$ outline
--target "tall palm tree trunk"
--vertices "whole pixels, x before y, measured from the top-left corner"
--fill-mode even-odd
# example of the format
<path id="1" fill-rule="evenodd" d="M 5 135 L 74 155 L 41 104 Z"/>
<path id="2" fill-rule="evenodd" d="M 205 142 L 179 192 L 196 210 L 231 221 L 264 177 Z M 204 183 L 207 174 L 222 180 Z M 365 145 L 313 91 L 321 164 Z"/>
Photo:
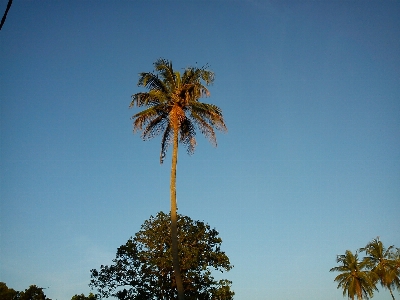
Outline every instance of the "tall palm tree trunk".
<path id="1" fill-rule="evenodd" d="M 174 125 L 173 150 L 172 156 L 171 177 L 170 188 L 171 200 L 170 198 L 171 206 L 171 233 L 172 247 L 173 265 L 176 284 L 177 285 L 178 297 L 179 300 L 184 300 L 184 293 L 179 263 L 178 250 L 177 224 L 177 212 L 176 189 L 176 169 L 177 165 L 178 145 L 178 129 Z"/>

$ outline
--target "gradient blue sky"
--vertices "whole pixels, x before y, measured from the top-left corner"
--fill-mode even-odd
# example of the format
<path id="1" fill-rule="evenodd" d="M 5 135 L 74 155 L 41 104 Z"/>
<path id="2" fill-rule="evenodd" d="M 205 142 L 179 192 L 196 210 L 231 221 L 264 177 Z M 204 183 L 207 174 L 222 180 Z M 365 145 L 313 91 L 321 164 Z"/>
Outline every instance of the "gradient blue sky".
<path id="1" fill-rule="evenodd" d="M 361 247 L 378 235 L 386 245 L 400 245 L 400 1 L 259 1 L 14 1 L 0 35 L 1 201 L 0 280 L 20 291 L 32 284 L 46 287 L 46 295 L 53 299 L 68 300 L 75 294 L 89 293 L 90 269 L 111 263 L 117 248 L 139 229 L 144 220 L 162 210 L 169 211 L 170 151 L 164 165 L 159 164 L 160 138 L 143 143 L 139 134 L 133 135 L 130 117 L 136 111 L 128 109 L 131 95 L 142 90 L 136 86 L 139 72 L 152 70 L 154 61 L 160 57 L 170 59 L 178 70 L 190 65 L 209 65 L 217 76 L 209 99 L 203 100 L 221 106 L 229 130 L 227 134 L 218 134 L 218 148 L 213 148 L 199 133 L 196 153 L 189 157 L 181 147 L 177 178 L 179 212 L 197 220 L 204 220 L 220 232 L 224 249 L 236 267 L 224 276 L 232 281 L 236 300 L 343 299 L 329 270 L 336 265 L 336 255 Z M 373 299 L 388 299 L 389 294 L 381 289 Z M 8 1 L 0 0 L 1 14 Z"/>

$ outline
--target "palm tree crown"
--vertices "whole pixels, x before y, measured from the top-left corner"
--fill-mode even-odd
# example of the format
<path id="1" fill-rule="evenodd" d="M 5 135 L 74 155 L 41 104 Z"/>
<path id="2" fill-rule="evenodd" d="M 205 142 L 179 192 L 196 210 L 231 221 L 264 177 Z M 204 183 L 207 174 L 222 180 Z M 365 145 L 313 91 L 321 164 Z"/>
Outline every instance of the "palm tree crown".
<path id="1" fill-rule="evenodd" d="M 163 59 L 159 59 L 154 63 L 155 69 L 155 73 L 149 72 L 140 73 L 139 76 L 138 86 L 142 86 L 150 90 L 147 92 L 133 94 L 130 106 L 147 107 L 146 109 L 132 116 L 134 131 L 142 130 L 142 138 L 146 140 L 150 139 L 162 133 L 160 161 L 162 163 L 169 145 L 172 143 L 173 136 L 175 130 L 179 135 L 179 141 L 185 145 L 189 154 L 194 152 L 196 144 L 195 133 L 196 135 L 196 127 L 207 137 L 212 144 L 216 146 L 216 139 L 214 128 L 223 131 L 227 130 L 226 126 L 224 122 L 221 109 L 214 105 L 200 102 L 199 98 L 210 95 L 206 86 L 210 85 L 214 80 L 214 73 L 205 68 L 189 67 L 182 73 L 173 71 L 172 62 Z"/>
<path id="2" fill-rule="evenodd" d="M 392 287 L 394 287 L 399 274 L 398 270 L 396 267 L 395 261 L 393 258 L 392 260 L 394 247 L 393 245 L 385 248 L 383 244 L 378 237 L 369 243 L 365 247 L 360 249 L 360 251 L 364 251 L 367 255 L 364 259 L 366 265 L 372 272 L 376 274 L 376 279 L 380 281 L 381 285 L 389 290 L 393 300 L 395 299 L 392 291 Z"/>
<path id="3" fill-rule="evenodd" d="M 358 253 L 353 254 L 350 250 L 347 250 L 345 255 L 337 255 L 337 263 L 340 263 L 340 266 L 335 267 L 329 270 L 332 271 L 342 272 L 333 280 L 339 283 L 337 288 L 343 288 L 343 297 L 347 294 L 348 298 L 354 300 L 356 296 L 358 300 L 367 299 L 373 296 L 373 291 L 377 290 L 374 279 L 373 274 L 371 277 L 371 273 L 365 270 L 367 263 L 366 261 L 359 262 L 358 257 Z"/>

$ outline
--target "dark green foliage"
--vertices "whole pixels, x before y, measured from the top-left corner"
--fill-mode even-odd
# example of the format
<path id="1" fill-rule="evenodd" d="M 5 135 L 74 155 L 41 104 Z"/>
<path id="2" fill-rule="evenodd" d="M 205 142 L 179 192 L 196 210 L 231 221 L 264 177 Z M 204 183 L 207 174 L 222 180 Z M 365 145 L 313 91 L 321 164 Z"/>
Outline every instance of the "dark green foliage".
<path id="1" fill-rule="evenodd" d="M 3 300 L 12 300 L 17 299 L 17 297 L 19 294 L 20 293 L 11 288 L 8 288 L 6 284 L 4 282 L 0 282 L 0 299 Z"/>
<path id="2" fill-rule="evenodd" d="M 14 289 L 8 288 L 6 284 L 2 282 L 0 282 L 0 299 L 3 300 L 52 300 L 48 298 L 47 298 L 43 291 L 43 288 L 38 287 L 35 285 L 31 285 L 29 288 L 22 292 L 15 291 Z"/>
<path id="3" fill-rule="evenodd" d="M 86 296 L 83 294 L 77 295 L 77 294 L 72 297 L 71 300 L 95 300 L 98 298 L 92 293 L 91 293 L 87 296 Z"/>
<path id="4" fill-rule="evenodd" d="M 17 299 L 21 300 L 49 300 L 51 299 L 47 298 L 43 291 L 43 288 L 40 288 L 35 285 L 31 285 L 30 287 L 23 292 L 21 292 L 21 294 L 20 298 Z"/>
<path id="5" fill-rule="evenodd" d="M 177 293 L 172 261 L 170 225 L 170 216 L 161 212 L 154 217 L 153 216 L 142 225 L 141 230 L 128 240 L 126 244 L 119 247 L 112 265 L 108 266 L 101 266 L 99 270 L 91 269 L 92 277 L 90 285 L 92 289 L 96 289 L 100 297 L 108 297 L 113 296 L 119 299 L 144 299 L 148 300 L 177 299 Z M 209 225 L 199 221 L 193 221 L 190 217 L 178 215 L 178 224 L 179 256 L 185 299 L 210 299 L 226 300 L 233 299 L 234 294 L 230 289 L 231 282 L 227 280 L 216 281 L 212 275 L 211 270 L 228 271 L 233 267 L 225 253 L 220 249 L 222 241 L 215 229 L 211 229 Z"/>

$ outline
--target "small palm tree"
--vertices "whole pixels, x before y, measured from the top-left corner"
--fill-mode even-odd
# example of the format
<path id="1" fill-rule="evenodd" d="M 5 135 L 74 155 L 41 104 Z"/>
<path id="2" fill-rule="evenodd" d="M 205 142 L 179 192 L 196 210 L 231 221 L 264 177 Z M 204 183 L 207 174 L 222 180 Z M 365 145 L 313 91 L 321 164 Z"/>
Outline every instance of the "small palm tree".
<path id="1" fill-rule="evenodd" d="M 347 295 L 349 299 L 354 300 L 356 296 L 358 300 L 367 299 L 373 296 L 374 290 L 377 290 L 375 282 L 376 280 L 374 273 L 369 272 L 366 268 L 367 263 L 364 261 L 359 262 L 357 251 L 354 255 L 350 250 L 347 250 L 344 255 L 337 255 L 337 261 L 340 265 L 329 270 L 332 271 L 342 272 L 333 280 L 339 283 L 338 284 L 337 288 L 343 288 L 343 296 Z"/>
<path id="2" fill-rule="evenodd" d="M 139 74 L 138 86 L 148 88 L 148 92 L 133 94 L 130 106 L 147 107 L 144 110 L 132 116 L 134 132 L 142 130 L 142 137 L 145 141 L 162 133 L 160 163 L 164 160 L 168 147 L 171 143 L 173 147 L 170 184 L 171 220 L 171 228 L 173 263 L 176 283 L 178 291 L 178 300 L 184 299 L 183 288 L 179 265 L 177 238 L 177 214 L 176 191 L 176 172 L 178 148 L 179 142 L 185 145 L 189 154 L 193 154 L 196 144 L 196 128 L 216 146 L 216 138 L 214 129 L 223 131 L 227 130 L 220 108 L 214 105 L 200 102 L 198 98 L 210 96 L 207 87 L 214 81 L 214 73 L 205 68 L 187 67 L 182 74 L 173 70 L 172 62 L 160 58 L 154 63 L 155 72 L 147 72 Z"/>

